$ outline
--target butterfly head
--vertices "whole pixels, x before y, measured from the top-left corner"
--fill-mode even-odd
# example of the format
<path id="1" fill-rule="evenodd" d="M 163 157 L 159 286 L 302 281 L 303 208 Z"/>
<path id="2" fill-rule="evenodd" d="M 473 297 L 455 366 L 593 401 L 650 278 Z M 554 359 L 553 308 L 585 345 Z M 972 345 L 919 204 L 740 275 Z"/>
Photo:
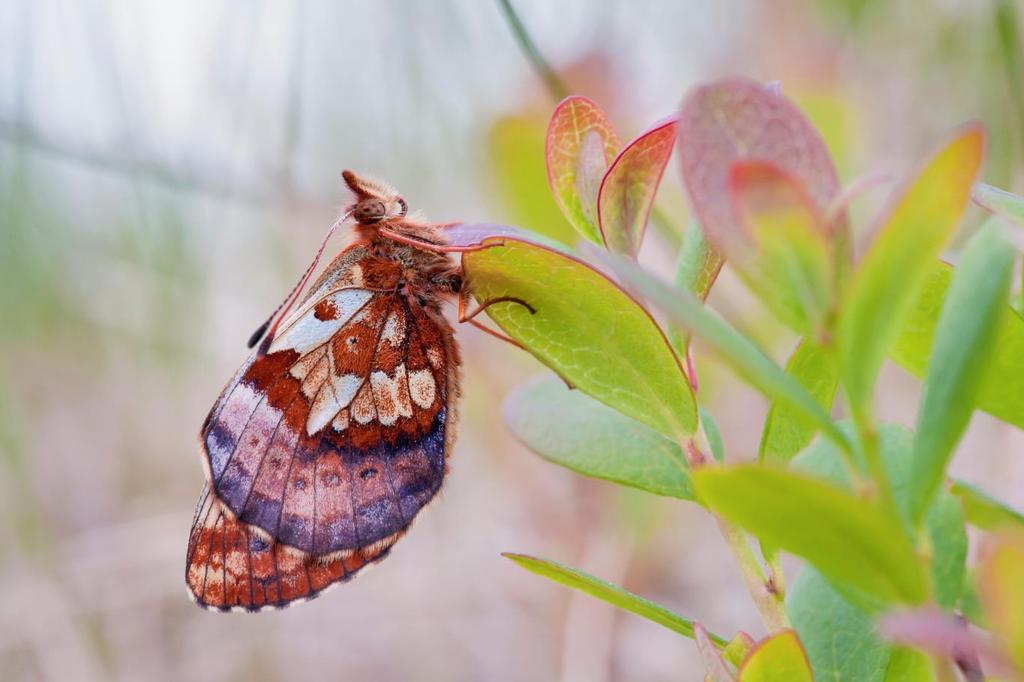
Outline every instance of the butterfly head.
<path id="1" fill-rule="evenodd" d="M 355 196 L 354 201 L 348 209 L 355 220 L 361 224 L 368 225 L 404 217 L 408 211 L 407 203 L 394 189 L 382 182 L 371 178 L 358 175 L 346 169 L 342 174 L 343 180 Z"/>

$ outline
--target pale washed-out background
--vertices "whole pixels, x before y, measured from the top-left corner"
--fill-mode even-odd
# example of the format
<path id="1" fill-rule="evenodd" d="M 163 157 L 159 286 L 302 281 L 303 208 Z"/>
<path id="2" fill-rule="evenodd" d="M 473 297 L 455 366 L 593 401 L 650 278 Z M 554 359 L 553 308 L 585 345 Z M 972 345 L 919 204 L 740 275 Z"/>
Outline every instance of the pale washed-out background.
<path id="1" fill-rule="evenodd" d="M 692 505 L 623 491 L 545 464 L 512 440 L 500 421 L 502 397 L 543 367 L 469 327 L 457 330 L 466 358 L 462 425 L 446 490 L 387 561 L 354 582 L 299 608 L 250 616 L 202 612 L 188 601 L 183 582 L 183 558 L 192 509 L 202 481 L 195 436 L 208 407 L 245 354 L 244 341 L 296 278 L 345 198 L 337 174 L 346 167 L 386 177 L 432 219 L 511 222 L 564 236 L 567 230 L 543 189 L 542 129 L 554 103 L 524 58 L 496 2 L 207 2 L 0 0 L 0 679 L 7 680 L 624 680 L 701 679 L 693 644 L 659 627 L 531 576 L 498 555 L 520 550 L 562 560 L 657 600 L 721 633 L 763 632 L 724 546 L 706 515 Z M 599 99 L 627 138 L 675 108 L 688 86 L 732 72 L 780 82 L 822 128 L 847 182 L 868 169 L 904 169 L 945 131 L 967 118 L 982 118 L 991 128 L 987 181 L 1024 191 L 1024 12 L 1014 0 L 855 0 L 559 2 L 520 0 L 514 3 L 543 53 L 577 92 Z M 1022 432 L 978 414 L 953 470 L 1016 505 L 1023 506 Z M 710 359 L 702 359 L 702 391 L 734 458 L 753 456 L 766 402 Z M 793 341 L 726 273 L 712 297 L 713 305 L 783 359 Z M 919 387 L 914 379 L 890 366 L 879 392 L 883 415 L 910 424 Z M 659 202 L 676 227 L 686 224 L 686 208 L 673 162 Z M 643 258 L 663 270 L 673 259 L 664 239 L 652 234 Z M 864 218 L 885 194 L 876 191 L 856 207 Z"/>

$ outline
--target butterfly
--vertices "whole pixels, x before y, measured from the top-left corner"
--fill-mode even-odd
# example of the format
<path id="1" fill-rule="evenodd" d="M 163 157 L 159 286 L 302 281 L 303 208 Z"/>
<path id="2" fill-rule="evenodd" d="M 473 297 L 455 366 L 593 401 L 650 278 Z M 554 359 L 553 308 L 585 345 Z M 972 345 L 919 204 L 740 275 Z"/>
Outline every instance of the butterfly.
<path id="1" fill-rule="evenodd" d="M 342 175 L 355 200 L 329 230 L 314 259 L 286 299 L 248 341 L 253 352 L 223 390 L 200 429 L 200 446 L 206 477 L 189 536 L 185 581 L 195 601 L 204 608 L 257 610 L 311 598 L 333 584 L 349 580 L 368 565 L 382 560 L 443 485 L 455 433 L 460 381 L 460 354 L 450 325 L 441 312 L 442 303 L 458 298 L 459 321 L 470 321 L 484 306 L 467 315 L 462 270 L 448 255 L 473 248 L 450 245 L 443 226 L 407 217 L 407 202 L 386 184 L 345 171 Z M 332 233 L 351 218 L 352 239 L 301 297 Z"/>

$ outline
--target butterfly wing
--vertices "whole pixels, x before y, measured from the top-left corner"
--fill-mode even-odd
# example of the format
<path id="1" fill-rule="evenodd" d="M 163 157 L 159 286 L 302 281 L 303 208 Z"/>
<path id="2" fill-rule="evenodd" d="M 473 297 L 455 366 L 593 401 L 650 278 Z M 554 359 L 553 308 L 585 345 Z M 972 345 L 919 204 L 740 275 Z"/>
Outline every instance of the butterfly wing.
<path id="1" fill-rule="evenodd" d="M 450 330 L 444 322 L 399 295 L 344 288 L 317 301 L 273 342 L 265 355 L 254 354 L 224 391 L 203 428 L 202 440 L 214 493 L 228 511 L 242 521 L 260 527 L 271 539 L 315 555 L 367 547 L 404 529 L 440 489 L 450 443 L 453 355 Z"/>
<path id="2" fill-rule="evenodd" d="M 363 568 L 386 557 L 399 534 L 368 547 L 324 558 L 298 552 L 271 540 L 247 525 L 227 515 L 207 485 L 203 487 L 189 539 L 186 567 L 186 582 L 195 600 L 204 607 L 225 610 L 236 608 L 255 611 L 268 607 L 283 607 L 294 601 L 313 598 L 331 585 L 351 579 Z"/>
<path id="3" fill-rule="evenodd" d="M 274 541 L 316 556 L 364 548 L 403 531 L 440 488 L 446 469 L 446 458 L 452 442 L 458 359 L 450 328 L 441 315 L 384 285 L 396 283 L 402 272 L 396 263 L 362 260 L 352 269 L 343 288 L 322 287 L 288 319 L 265 353 L 251 356 L 224 390 L 203 427 L 200 439 L 214 493 L 230 515 L 265 532 Z"/>

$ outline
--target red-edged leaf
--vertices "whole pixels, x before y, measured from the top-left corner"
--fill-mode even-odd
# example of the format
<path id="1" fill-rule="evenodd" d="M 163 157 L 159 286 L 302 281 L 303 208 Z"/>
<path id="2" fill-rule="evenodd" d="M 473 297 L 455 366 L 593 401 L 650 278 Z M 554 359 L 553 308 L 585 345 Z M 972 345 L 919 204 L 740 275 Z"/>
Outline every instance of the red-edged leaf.
<path id="1" fill-rule="evenodd" d="M 750 653 L 740 668 L 739 678 L 740 682 L 770 682 L 786 680 L 788 682 L 813 682 L 813 675 L 808 657 L 795 630 L 785 630 L 761 641 Z"/>
<path id="2" fill-rule="evenodd" d="M 683 102 L 680 119 L 679 151 L 683 178 L 694 212 L 710 241 L 728 257 L 744 244 L 730 200 L 728 184 L 730 168 L 741 159 L 758 159 L 770 161 L 802 183 L 819 214 L 824 214 L 840 190 L 836 172 L 823 139 L 800 110 L 777 91 L 746 78 L 728 78 L 697 87 L 689 93 Z"/>
<path id="3" fill-rule="evenodd" d="M 671 117 L 655 124 L 627 145 L 613 161 L 601 183 L 598 195 L 598 220 L 602 238 L 609 249 L 635 257 L 641 246 L 649 214 L 666 165 L 671 155 L 675 142 L 678 117 Z"/>
<path id="4" fill-rule="evenodd" d="M 607 167 L 613 160 L 621 145 L 620 139 L 602 110 L 592 101 L 584 97 L 572 96 L 562 101 L 554 111 L 546 135 L 545 152 L 549 184 L 556 201 L 569 222 L 585 237 L 596 243 L 602 243 L 597 218 L 598 192 Z"/>
<path id="5" fill-rule="evenodd" d="M 485 313 L 509 336 L 579 390 L 676 441 L 692 435 L 697 427 L 696 403 L 686 375 L 663 333 L 649 312 L 607 275 L 564 250 L 527 233 L 496 225 L 461 225 L 450 228 L 446 234 L 456 245 L 471 249 L 482 242 L 483 249 L 465 251 L 462 261 L 465 276 L 477 301 L 488 306 Z"/>

